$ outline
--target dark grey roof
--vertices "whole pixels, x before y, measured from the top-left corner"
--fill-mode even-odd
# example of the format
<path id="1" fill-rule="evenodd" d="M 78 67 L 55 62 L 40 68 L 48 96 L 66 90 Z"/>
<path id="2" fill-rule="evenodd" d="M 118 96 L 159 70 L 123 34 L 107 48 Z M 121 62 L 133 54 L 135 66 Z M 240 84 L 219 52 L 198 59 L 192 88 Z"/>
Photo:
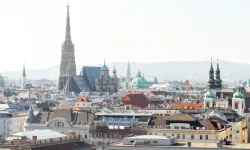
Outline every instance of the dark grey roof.
<path id="1" fill-rule="evenodd" d="M 85 92 L 91 92 L 91 88 L 90 88 L 88 83 L 87 82 L 84 78 L 85 77 L 79 76 L 73 76 L 73 79 L 76 84 L 77 88 L 81 91 L 80 92 L 84 91 Z"/>
<path id="2" fill-rule="evenodd" d="M 51 120 L 57 118 L 63 118 L 70 122 L 71 122 L 71 110 L 67 109 L 56 109 L 55 111 L 54 109 L 54 113 L 53 111 L 50 116 L 51 116 L 50 119 Z"/>
<path id="3" fill-rule="evenodd" d="M 42 111 L 36 115 L 37 118 L 41 124 L 44 124 L 49 121 L 53 119 L 59 118 L 63 118 L 67 120 L 69 122 L 73 124 L 76 124 L 78 122 L 88 122 L 86 123 L 91 124 L 93 119 L 94 119 L 94 115 L 90 113 L 86 112 L 72 111 L 68 109 L 57 109 L 53 112 Z"/>
<path id="4" fill-rule="evenodd" d="M 82 75 L 91 88 L 92 91 L 94 91 L 95 87 L 95 81 L 97 77 L 99 80 L 100 76 L 100 67 L 96 67 L 84 66 L 82 69 L 81 73 L 81 77 Z"/>

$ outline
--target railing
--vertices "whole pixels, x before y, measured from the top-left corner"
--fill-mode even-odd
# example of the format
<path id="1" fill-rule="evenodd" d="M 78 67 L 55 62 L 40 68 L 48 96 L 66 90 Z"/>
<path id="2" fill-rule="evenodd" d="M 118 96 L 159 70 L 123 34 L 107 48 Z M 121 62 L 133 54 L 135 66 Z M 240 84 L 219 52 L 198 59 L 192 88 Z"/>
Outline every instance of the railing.
<path id="1" fill-rule="evenodd" d="M 79 135 L 73 135 L 71 136 L 62 137 L 58 138 L 54 138 L 39 140 L 30 140 L 30 141 L 22 139 L 17 139 L 9 142 L 5 141 L 1 141 L 3 142 L 0 144 L 0 147 L 18 147 L 16 146 L 23 147 L 41 147 L 47 145 L 55 145 L 65 143 L 69 143 L 76 142 L 81 140 L 81 136 Z"/>

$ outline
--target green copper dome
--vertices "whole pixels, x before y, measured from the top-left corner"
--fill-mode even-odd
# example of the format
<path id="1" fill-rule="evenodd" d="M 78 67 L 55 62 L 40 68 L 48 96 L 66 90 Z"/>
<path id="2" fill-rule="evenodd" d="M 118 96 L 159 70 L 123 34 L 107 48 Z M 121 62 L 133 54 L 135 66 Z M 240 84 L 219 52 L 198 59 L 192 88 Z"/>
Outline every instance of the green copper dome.
<path id="1" fill-rule="evenodd" d="M 234 93 L 233 98 L 239 98 L 243 99 L 244 98 L 244 94 L 242 93 L 238 90 L 238 91 Z"/>
<path id="2" fill-rule="evenodd" d="M 137 74 L 137 76 L 132 80 L 131 84 L 131 88 L 134 89 L 143 89 L 148 88 L 148 85 L 146 80 L 142 77 L 141 76 L 140 70 Z"/>
<path id="3" fill-rule="evenodd" d="M 109 68 L 104 64 L 101 68 L 100 70 L 103 71 L 109 71 Z"/>
<path id="4" fill-rule="evenodd" d="M 215 98 L 215 94 L 213 92 L 209 91 L 206 93 L 205 94 L 205 98 L 210 98 L 214 99 Z"/>

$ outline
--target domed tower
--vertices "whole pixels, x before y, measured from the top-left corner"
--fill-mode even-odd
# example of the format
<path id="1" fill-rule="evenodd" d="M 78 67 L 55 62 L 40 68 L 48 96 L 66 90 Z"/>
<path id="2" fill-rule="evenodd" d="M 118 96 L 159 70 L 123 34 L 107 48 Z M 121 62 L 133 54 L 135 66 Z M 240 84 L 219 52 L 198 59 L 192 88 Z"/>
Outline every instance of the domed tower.
<path id="1" fill-rule="evenodd" d="M 222 81 L 220 77 L 220 72 L 218 60 L 217 58 L 217 63 L 216 74 L 215 72 L 216 76 L 215 83 L 215 88 L 217 89 L 221 89 L 222 87 Z"/>
<path id="2" fill-rule="evenodd" d="M 214 107 L 215 95 L 210 89 L 206 94 L 205 92 L 204 99 L 204 107 L 211 108 L 213 108 Z"/>
<path id="3" fill-rule="evenodd" d="M 105 58 L 104 60 L 104 64 L 100 69 L 100 78 L 101 80 L 105 80 L 109 79 L 109 69 L 106 65 L 105 62 Z"/>
<path id="4" fill-rule="evenodd" d="M 243 115 L 244 113 L 245 107 L 245 103 L 244 94 L 240 92 L 240 89 L 238 89 L 234 94 L 232 100 L 232 110 L 234 110 L 240 114 Z"/>
<path id="5" fill-rule="evenodd" d="M 139 70 L 136 76 L 132 81 L 131 84 L 131 88 L 134 89 L 144 89 L 148 88 L 148 85 L 146 80 L 142 77 L 141 78 L 141 73 Z"/>
<path id="6" fill-rule="evenodd" d="M 207 84 L 207 88 L 210 89 L 214 89 L 215 87 L 214 73 L 213 65 L 212 62 L 212 58 L 211 61 L 211 66 L 209 72 L 209 78 Z"/>
<path id="7" fill-rule="evenodd" d="M 109 76 L 109 69 L 106 65 L 105 62 L 105 58 L 104 60 L 104 64 L 100 69 L 100 78 L 97 78 L 96 81 L 95 86 L 96 91 L 101 92 L 112 92 L 110 91 L 111 89 L 111 78 Z"/>

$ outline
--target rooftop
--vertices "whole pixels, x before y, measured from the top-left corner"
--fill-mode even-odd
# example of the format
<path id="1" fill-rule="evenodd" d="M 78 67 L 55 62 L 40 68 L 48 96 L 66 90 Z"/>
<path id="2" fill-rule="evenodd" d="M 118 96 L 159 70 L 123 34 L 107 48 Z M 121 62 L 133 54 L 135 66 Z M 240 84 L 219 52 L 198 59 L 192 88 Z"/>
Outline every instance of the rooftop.
<path id="1" fill-rule="evenodd" d="M 197 142 L 192 142 L 190 148 L 208 149 L 215 149 L 220 148 L 220 150 L 238 149 L 245 150 L 249 150 L 250 148 L 250 144 L 242 144 L 226 145 L 222 145 L 222 147 L 218 147 L 216 143 Z M 145 145 L 135 145 L 137 146 L 131 145 L 125 145 L 121 142 L 120 142 L 109 145 L 111 146 L 110 150 L 114 148 L 118 150 L 121 149 L 117 147 L 123 147 L 124 150 L 124 147 L 134 147 L 135 150 L 136 150 L 136 147 L 142 147 L 146 148 L 149 147 L 153 149 L 165 149 L 167 148 L 169 150 L 180 150 L 184 148 L 187 149 L 188 147 L 188 146 L 187 142 L 178 142 L 178 144 L 170 146 L 163 146 Z"/>
<path id="2" fill-rule="evenodd" d="M 63 133 L 53 131 L 48 129 L 43 129 L 45 130 L 34 130 L 32 131 L 20 132 L 12 135 L 15 136 L 25 136 L 29 139 L 32 139 L 33 136 L 37 136 L 37 140 L 40 140 L 52 138 L 67 137 L 67 135 L 65 134 L 61 134 Z"/>

